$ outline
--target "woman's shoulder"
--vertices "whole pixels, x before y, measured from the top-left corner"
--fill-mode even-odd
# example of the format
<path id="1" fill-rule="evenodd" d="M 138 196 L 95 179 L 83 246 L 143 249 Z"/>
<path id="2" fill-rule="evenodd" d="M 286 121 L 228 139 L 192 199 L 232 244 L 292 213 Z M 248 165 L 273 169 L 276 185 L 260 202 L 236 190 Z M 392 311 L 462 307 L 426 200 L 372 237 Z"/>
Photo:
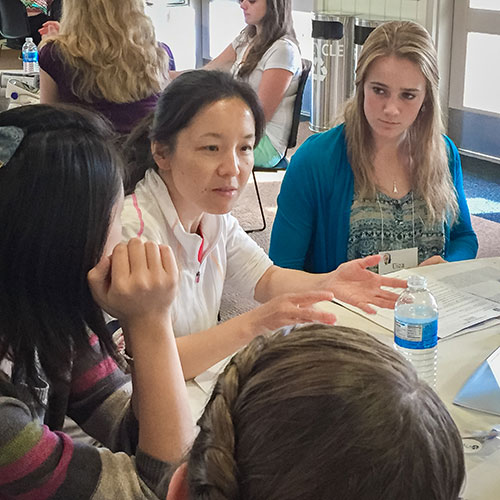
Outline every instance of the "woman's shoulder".
<path id="1" fill-rule="evenodd" d="M 346 145 L 344 125 L 343 123 L 326 131 L 314 134 L 307 139 L 298 149 L 294 156 L 298 154 L 298 153 L 310 155 L 312 154 L 320 158 L 328 157 L 334 153 L 339 153 L 346 150 Z"/>
<path id="2" fill-rule="evenodd" d="M 58 46 L 58 44 L 53 41 L 49 41 L 45 43 L 44 43 L 40 49 L 39 50 L 39 59 L 41 60 L 45 59 L 49 57 L 53 59 L 60 59 L 60 50 Z"/>
<path id="3" fill-rule="evenodd" d="M 348 164 L 344 131 L 344 126 L 342 124 L 327 131 L 315 134 L 310 137 L 297 149 L 292 158 L 289 169 L 304 180 L 307 178 L 314 179 L 315 183 L 324 183 L 328 184 L 335 177 L 351 169 L 342 168 Z"/>
<path id="4" fill-rule="evenodd" d="M 42 46 L 39 52 L 39 60 L 40 68 L 45 71 L 55 80 L 59 82 L 62 78 L 62 75 L 66 75 L 69 70 L 65 63 L 64 57 L 59 44 L 53 41 L 49 41 Z"/>
<path id="5" fill-rule="evenodd" d="M 279 53 L 286 56 L 291 57 L 300 61 L 301 57 L 300 51 L 298 46 L 289 36 L 284 36 L 276 40 L 275 40 L 267 50 L 263 57 L 269 56 L 274 53 Z"/>
<path id="6" fill-rule="evenodd" d="M 453 181 L 455 182 L 457 176 L 461 170 L 461 164 L 460 155 L 458 149 L 454 143 L 447 135 L 443 134 L 442 136 L 444 141 L 448 158 L 448 164 Z"/>
<path id="7" fill-rule="evenodd" d="M 153 169 L 149 169 L 146 173 L 144 178 L 138 182 L 133 193 L 125 197 L 122 213 L 122 233 L 125 240 L 135 237 L 140 237 L 160 243 L 167 243 L 169 228 L 173 227 L 178 221 L 177 215 L 165 185 L 157 173 Z"/>
<path id="8" fill-rule="evenodd" d="M 448 155 L 452 155 L 453 156 L 457 154 L 458 154 L 458 150 L 456 146 L 452 140 L 446 135 L 442 133 L 442 137 L 444 141 L 447 151 Z"/>
<path id="9" fill-rule="evenodd" d="M 173 71 L 174 70 L 176 69 L 175 59 L 173 53 L 171 49 L 166 43 L 159 41 L 158 46 L 165 51 L 169 59 L 169 70 Z"/>
<path id="10" fill-rule="evenodd" d="M 297 44 L 292 38 L 287 35 L 284 35 L 275 41 L 272 45 L 287 47 L 290 50 L 300 52 L 299 48 Z"/>
<path id="11" fill-rule="evenodd" d="M 259 69 L 264 71 L 268 69 L 284 69 L 293 73 L 297 82 L 302 67 L 300 51 L 295 43 L 291 40 L 285 37 L 282 37 L 274 42 L 263 54 L 258 64 Z"/>
<path id="12" fill-rule="evenodd" d="M 249 39 L 247 34 L 246 34 L 245 30 L 243 30 L 235 37 L 231 43 L 231 44 L 235 49 L 239 47 L 248 43 L 249 43 Z"/>

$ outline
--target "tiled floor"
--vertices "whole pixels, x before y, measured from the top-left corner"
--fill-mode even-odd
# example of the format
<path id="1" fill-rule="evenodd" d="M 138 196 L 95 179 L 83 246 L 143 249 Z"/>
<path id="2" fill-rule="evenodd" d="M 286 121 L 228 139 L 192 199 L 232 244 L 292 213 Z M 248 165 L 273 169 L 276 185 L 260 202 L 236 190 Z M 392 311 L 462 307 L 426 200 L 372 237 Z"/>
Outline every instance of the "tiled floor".
<path id="1" fill-rule="evenodd" d="M 462 156 L 462 162 L 464 181 L 464 188 L 471 213 L 492 221 L 500 222 L 500 164 L 490 162 L 466 156 Z"/>

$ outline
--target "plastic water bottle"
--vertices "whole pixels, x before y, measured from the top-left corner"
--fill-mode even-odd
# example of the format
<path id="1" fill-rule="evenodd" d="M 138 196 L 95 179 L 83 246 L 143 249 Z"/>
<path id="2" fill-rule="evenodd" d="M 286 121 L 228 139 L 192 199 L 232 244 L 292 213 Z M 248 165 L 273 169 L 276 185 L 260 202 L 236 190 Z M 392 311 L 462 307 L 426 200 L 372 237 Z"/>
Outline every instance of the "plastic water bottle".
<path id="1" fill-rule="evenodd" d="M 23 72 L 28 73 L 39 72 L 38 55 L 38 51 L 36 45 L 31 37 L 27 37 L 22 47 Z"/>
<path id="2" fill-rule="evenodd" d="M 395 320 L 394 325 L 394 339 L 395 347 L 415 368 L 420 378 L 434 388 L 436 387 L 437 364 L 437 354 L 438 308 L 435 298 L 426 287 L 426 281 L 424 277 L 414 275 L 409 277 L 407 281 L 407 288 L 401 294 L 396 303 L 394 313 Z"/>

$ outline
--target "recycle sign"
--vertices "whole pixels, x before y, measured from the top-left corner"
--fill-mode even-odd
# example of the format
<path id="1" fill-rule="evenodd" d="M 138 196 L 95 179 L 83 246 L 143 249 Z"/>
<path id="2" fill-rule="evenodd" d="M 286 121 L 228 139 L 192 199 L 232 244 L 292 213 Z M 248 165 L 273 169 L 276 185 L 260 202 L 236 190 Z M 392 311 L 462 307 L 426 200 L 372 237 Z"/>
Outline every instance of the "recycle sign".
<path id="1" fill-rule="evenodd" d="M 313 45 L 313 64 L 312 79 L 320 82 L 324 81 L 328 73 L 327 67 L 325 64 L 325 58 L 332 57 L 338 57 L 340 58 L 344 56 L 344 43 L 338 43 L 336 47 L 331 43 L 325 43 L 321 40 L 317 40 Z"/>

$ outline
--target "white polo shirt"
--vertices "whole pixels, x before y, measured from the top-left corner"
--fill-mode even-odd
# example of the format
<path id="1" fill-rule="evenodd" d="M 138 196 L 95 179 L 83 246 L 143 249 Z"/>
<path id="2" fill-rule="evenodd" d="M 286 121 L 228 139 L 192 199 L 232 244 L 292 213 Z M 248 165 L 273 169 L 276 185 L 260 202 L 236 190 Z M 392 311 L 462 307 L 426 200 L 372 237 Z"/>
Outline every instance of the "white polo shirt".
<path id="1" fill-rule="evenodd" d="M 137 236 L 162 244 L 168 244 L 173 250 L 180 273 L 179 290 L 172 308 L 173 327 L 176 338 L 210 328 L 216 325 L 224 283 L 228 282 L 243 294 L 253 299 L 256 284 L 272 263 L 267 254 L 243 230 L 236 219 L 229 214 L 220 215 L 204 214 L 201 221 L 201 231 L 204 236 L 186 232 L 181 224 L 165 183 L 155 171 L 151 169 L 146 172 L 145 178 L 137 184 L 134 194 L 126 197 L 122 214 L 123 236 L 125 241 Z M 203 248 L 200 254 L 202 242 Z"/>

